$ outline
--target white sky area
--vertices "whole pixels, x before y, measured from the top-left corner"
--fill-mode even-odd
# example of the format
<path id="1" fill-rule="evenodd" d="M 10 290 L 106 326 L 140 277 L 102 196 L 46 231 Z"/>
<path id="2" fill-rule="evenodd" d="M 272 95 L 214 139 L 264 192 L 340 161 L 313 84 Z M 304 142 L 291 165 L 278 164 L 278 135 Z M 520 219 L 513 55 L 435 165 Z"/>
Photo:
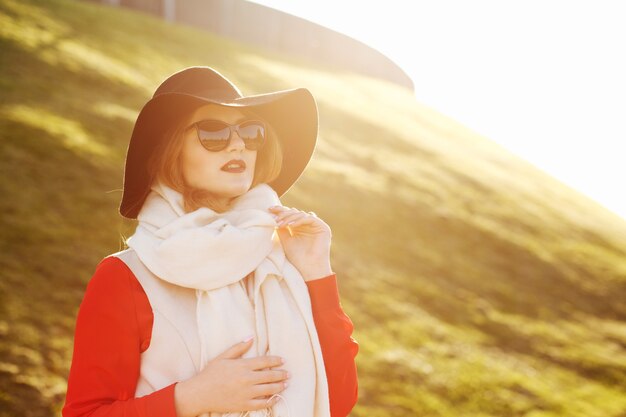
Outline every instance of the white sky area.
<path id="1" fill-rule="evenodd" d="M 382 52 L 397 63 L 413 80 L 418 101 L 452 118 L 510 150 L 569 186 L 578 190 L 626 219 L 626 151 L 626 3 L 619 1 L 577 1 L 537 0 L 515 1 L 492 0 L 454 1 L 398 1 L 317 0 L 313 1 L 253 0 L 258 3 L 304 18 L 355 38 Z"/>

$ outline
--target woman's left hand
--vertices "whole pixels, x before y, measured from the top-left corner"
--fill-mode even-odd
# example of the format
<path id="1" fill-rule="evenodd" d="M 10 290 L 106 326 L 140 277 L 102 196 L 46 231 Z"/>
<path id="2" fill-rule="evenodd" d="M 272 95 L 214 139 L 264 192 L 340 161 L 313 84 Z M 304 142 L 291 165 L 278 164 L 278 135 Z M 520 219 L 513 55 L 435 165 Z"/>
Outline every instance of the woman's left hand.
<path id="1" fill-rule="evenodd" d="M 269 208 L 270 213 L 275 215 L 278 228 L 278 234 L 287 258 L 298 270 L 306 281 L 324 277 L 333 273 L 330 264 L 330 247 L 332 234 L 329 226 L 312 212 L 307 212 L 283 206 L 274 206 Z"/>

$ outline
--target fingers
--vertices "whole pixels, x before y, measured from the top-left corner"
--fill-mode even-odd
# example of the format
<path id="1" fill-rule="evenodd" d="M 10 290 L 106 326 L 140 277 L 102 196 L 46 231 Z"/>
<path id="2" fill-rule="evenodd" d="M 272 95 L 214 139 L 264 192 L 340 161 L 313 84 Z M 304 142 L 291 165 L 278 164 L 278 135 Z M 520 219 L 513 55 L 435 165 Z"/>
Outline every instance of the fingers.
<path id="1" fill-rule="evenodd" d="M 281 375 L 287 371 L 281 370 L 273 370 L 269 369 L 284 364 L 284 359 L 278 356 L 258 356 L 256 357 L 238 359 L 244 364 L 246 368 L 253 371 L 264 370 L 270 370 L 269 372 L 281 372 Z M 249 350 L 252 345 L 253 338 L 251 337 L 230 347 L 217 356 L 215 359 L 236 359 L 241 357 L 245 352 Z M 278 374 L 275 373 L 271 375 L 277 376 Z M 272 381 L 276 379 L 271 379 L 268 381 Z"/>
<path id="2" fill-rule="evenodd" d="M 281 382 L 287 380 L 290 376 L 289 372 L 285 370 L 267 370 L 263 371 L 256 371 L 253 373 L 254 375 L 251 381 L 256 384 L 261 384 Z"/>
<path id="3" fill-rule="evenodd" d="M 305 225 L 319 225 L 320 220 L 309 215 L 307 216 L 302 216 L 286 220 L 283 225 L 278 227 L 284 227 L 288 226 L 293 228 Z"/>
<path id="4" fill-rule="evenodd" d="M 249 369 L 256 370 L 261 370 L 267 368 L 271 368 L 282 365 L 284 363 L 283 359 L 277 356 L 261 356 L 255 357 L 242 359 Z"/>
<path id="5" fill-rule="evenodd" d="M 316 216 L 317 216 L 313 211 L 305 212 L 301 210 L 284 206 L 273 206 L 269 208 L 268 209 L 268 210 L 274 213 L 290 212 L 294 212 L 294 211 L 306 213 Z"/>
<path id="6" fill-rule="evenodd" d="M 234 359 L 239 357 L 244 354 L 248 350 L 249 350 L 252 344 L 253 337 L 250 337 L 245 340 L 232 346 L 218 355 L 216 359 Z"/>
<path id="7" fill-rule="evenodd" d="M 268 208 L 275 216 L 277 224 L 280 228 L 286 225 L 291 226 L 298 224 L 299 225 L 309 223 L 313 223 L 317 219 L 317 215 L 313 212 L 305 212 L 294 208 L 290 208 L 282 206 L 276 206 Z"/>
<path id="8" fill-rule="evenodd" d="M 252 394 L 254 398 L 266 396 L 270 396 L 281 392 L 288 386 L 288 382 L 284 381 L 286 382 L 271 383 L 255 385 L 253 388 L 253 394 Z"/>
<path id="9" fill-rule="evenodd" d="M 286 370 L 276 368 L 285 363 L 281 357 L 272 355 L 247 358 L 240 357 L 252 347 L 253 336 L 239 343 L 234 344 L 207 363 L 203 370 L 185 383 L 191 384 L 191 392 L 205 392 L 207 396 L 202 396 L 204 403 L 197 406 L 208 409 L 221 410 L 237 409 L 242 410 L 262 409 L 273 405 L 280 397 L 275 395 L 285 390 L 290 376 Z"/>
<path id="10" fill-rule="evenodd" d="M 296 223 L 301 223 L 304 219 L 306 223 L 307 218 L 311 222 L 313 218 L 309 215 L 305 213 L 297 213 L 289 214 L 277 220 L 277 225 L 280 227 L 288 226 L 292 226 Z"/>

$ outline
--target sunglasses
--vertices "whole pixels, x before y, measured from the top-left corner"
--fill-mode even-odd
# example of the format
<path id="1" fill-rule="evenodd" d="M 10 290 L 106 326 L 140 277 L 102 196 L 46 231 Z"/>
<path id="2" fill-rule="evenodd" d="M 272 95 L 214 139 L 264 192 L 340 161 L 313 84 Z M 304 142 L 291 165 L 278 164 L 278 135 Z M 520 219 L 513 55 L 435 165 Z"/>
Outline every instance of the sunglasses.
<path id="1" fill-rule="evenodd" d="M 257 150 L 261 148 L 265 141 L 265 124 L 257 120 L 247 120 L 235 125 L 231 125 L 225 122 L 218 120 L 202 120 L 192 124 L 196 129 L 198 138 L 202 146 L 209 151 L 213 152 L 217 152 L 227 148 L 231 140 L 233 132 L 237 132 L 239 136 L 244 142 L 246 150 Z"/>

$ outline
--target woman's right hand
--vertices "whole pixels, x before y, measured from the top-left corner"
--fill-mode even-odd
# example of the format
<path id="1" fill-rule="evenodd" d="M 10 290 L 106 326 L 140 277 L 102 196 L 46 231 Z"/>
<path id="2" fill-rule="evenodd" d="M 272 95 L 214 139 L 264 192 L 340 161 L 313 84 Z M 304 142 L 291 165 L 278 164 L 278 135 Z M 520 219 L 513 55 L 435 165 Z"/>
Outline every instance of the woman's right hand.
<path id="1" fill-rule="evenodd" d="M 269 401 L 270 396 L 283 391 L 286 387 L 286 380 L 289 376 L 286 370 L 272 368 L 282 365 L 282 358 L 275 356 L 263 356 L 248 358 L 240 358 L 252 345 L 252 338 L 247 341 L 237 343 L 207 363 L 206 367 L 194 377 L 176 384 L 175 389 L 175 400 L 176 412 L 179 417 L 196 416 L 205 412 L 223 412 L 257 410 L 272 406 L 280 399 L 276 397 Z"/>

